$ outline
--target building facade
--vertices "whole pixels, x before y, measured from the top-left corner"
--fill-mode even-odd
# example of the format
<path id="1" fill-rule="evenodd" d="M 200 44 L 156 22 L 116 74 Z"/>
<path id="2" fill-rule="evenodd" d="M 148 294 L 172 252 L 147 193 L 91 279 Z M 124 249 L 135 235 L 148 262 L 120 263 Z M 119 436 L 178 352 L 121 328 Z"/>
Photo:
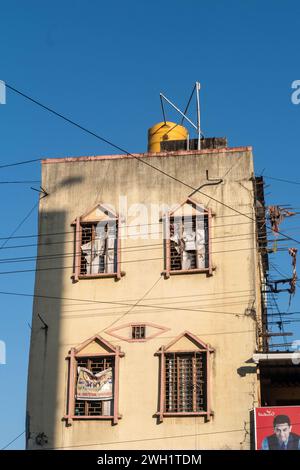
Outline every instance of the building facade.
<path id="1" fill-rule="evenodd" d="M 27 409 L 27 449 L 55 448 L 102 449 L 250 449 L 251 411 L 259 402 L 256 366 L 251 359 L 260 346 L 263 319 L 262 296 L 263 262 L 258 248 L 256 188 L 251 147 L 223 147 L 198 150 L 175 150 L 133 155 L 116 155 L 43 160 L 41 185 L 49 195 L 39 201 L 39 240 L 31 341 Z"/>

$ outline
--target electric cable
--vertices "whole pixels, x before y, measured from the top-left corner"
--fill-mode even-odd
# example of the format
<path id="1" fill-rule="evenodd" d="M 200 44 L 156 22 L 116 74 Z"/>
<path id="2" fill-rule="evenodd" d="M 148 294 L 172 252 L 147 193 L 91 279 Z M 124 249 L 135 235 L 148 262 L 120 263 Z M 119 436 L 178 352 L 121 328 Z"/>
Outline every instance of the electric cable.
<path id="1" fill-rule="evenodd" d="M 144 160 L 136 155 L 129 152 L 105 138 L 68 118 L 47 106 L 43 104 L 39 101 L 22 92 L 17 89 L 6 83 L 6 87 L 11 90 L 30 101 L 51 113 L 56 116 L 62 119 L 80 129 L 85 132 L 93 136 L 125 154 L 132 157 L 151 168 L 194 191 L 197 189 L 185 182 L 173 176 L 161 169 Z M 254 222 L 257 221 L 252 217 L 248 216 L 242 212 L 215 198 L 206 194 L 198 189 L 197 192 L 203 195 L 209 199 L 239 214 L 248 218 Z M 294 238 L 288 236 L 278 231 L 278 233 L 288 239 L 293 241 L 299 245 L 300 241 Z"/>

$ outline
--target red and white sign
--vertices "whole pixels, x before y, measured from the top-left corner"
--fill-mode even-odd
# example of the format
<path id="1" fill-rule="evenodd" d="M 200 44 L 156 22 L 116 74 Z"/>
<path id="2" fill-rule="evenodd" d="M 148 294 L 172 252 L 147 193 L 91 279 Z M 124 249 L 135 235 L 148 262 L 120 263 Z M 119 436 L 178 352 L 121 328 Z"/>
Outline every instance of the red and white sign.
<path id="1" fill-rule="evenodd" d="M 300 450 L 300 406 L 279 406 L 277 407 L 263 407 L 255 408 L 255 446 L 256 450 Z"/>

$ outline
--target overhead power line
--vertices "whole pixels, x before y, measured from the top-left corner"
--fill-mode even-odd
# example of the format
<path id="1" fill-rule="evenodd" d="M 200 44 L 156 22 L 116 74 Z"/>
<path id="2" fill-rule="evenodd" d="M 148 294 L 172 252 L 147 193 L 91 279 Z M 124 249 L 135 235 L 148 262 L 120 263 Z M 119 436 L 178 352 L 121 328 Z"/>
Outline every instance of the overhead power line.
<path id="1" fill-rule="evenodd" d="M 29 181 L 31 180 L 27 181 L 29 180 L 25 180 L 21 181 L 0 181 L 0 184 L 27 184 L 40 183 L 40 181 L 39 180 L 35 180 Z"/>
<path id="2" fill-rule="evenodd" d="M 263 177 L 269 179 L 281 182 L 283 182 L 296 185 L 300 185 L 300 182 L 298 181 L 294 181 L 285 179 L 277 178 L 265 175 L 263 175 Z"/>
<path id="3" fill-rule="evenodd" d="M 8 164 L 0 165 L 0 169 L 15 166 L 22 165 L 35 162 L 41 161 L 41 158 L 36 159 L 28 160 L 16 162 Z"/>
<path id="4" fill-rule="evenodd" d="M 28 272 L 51 271 L 56 270 L 63 270 L 68 269 L 73 270 L 74 266 L 62 266 L 58 267 L 53 267 L 43 268 L 29 269 L 9 271 L 0 271 L 0 275 L 15 274 L 23 273 Z M 164 257 L 156 257 L 154 258 L 142 258 L 138 259 L 126 260 L 121 261 L 121 264 L 136 263 L 142 263 L 152 261 L 164 260 Z M 256 246 L 251 248 L 242 248 L 216 251 L 212 251 L 211 254 L 229 253 L 247 251 L 256 250 Z M 286 251 L 286 248 L 280 248 L 276 251 Z M 54 259 L 61 259 L 62 257 L 57 258 L 51 258 Z M 50 257 L 47 261 L 51 261 Z M 35 262 L 35 259 L 30 260 Z M 69 257 L 72 255 L 68 255 Z"/>
<path id="5" fill-rule="evenodd" d="M 11 258 L 0 258 L 0 264 L 28 261 L 41 260 L 61 259 L 73 257 L 78 254 L 82 254 L 82 251 L 76 252 L 73 250 L 57 253 L 51 253 L 43 255 L 24 256 L 22 257 L 19 256 Z M 122 253 L 135 253 L 140 252 L 151 251 L 157 249 L 163 250 L 164 244 L 159 239 L 157 243 L 152 243 L 120 247 L 119 252 Z M 232 243 L 239 243 L 245 241 L 250 241 L 254 238 L 247 238 L 247 235 L 255 235 L 252 233 L 246 233 L 248 234 L 234 235 L 236 236 L 213 237 L 209 240 L 215 240 L 214 244 L 215 243 Z M 68 243 L 73 243 L 74 245 L 74 240 L 60 242 L 58 241 L 52 243 L 21 245 L 15 245 L 8 247 L 11 248 L 28 247 L 44 245 L 48 246 L 57 245 L 64 245 Z M 204 246 L 208 246 L 209 242 L 203 244 Z M 226 250 L 221 250 L 223 252 L 228 251 Z M 211 253 L 217 253 L 212 251 Z M 245 238 L 240 238 L 244 236 Z"/>
<path id="6" fill-rule="evenodd" d="M 34 238 L 39 238 L 53 236 L 57 236 L 69 234 L 74 234 L 74 229 L 70 230 L 55 232 L 47 232 L 36 234 L 21 235 L 13 237 L 9 236 L 10 237 L 0 237 L 0 240 L 4 240 L 8 238 L 11 239 Z M 162 222 L 149 222 L 151 223 L 139 224 L 122 224 L 119 228 L 127 228 L 129 229 L 137 227 L 141 228 L 144 227 L 156 226 L 161 226 Z M 219 224 L 213 224 L 213 229 L 218 228 L 234 226 L 250 225 L 252 222 L 235 222 L 231 223 Z M 230 215 L 218 216 L 214 216 L 214 219 L 228 217 L 240 217 L 240 215 L 234 215 Z M 283 232 L 289 232 L 299 230 L 300 226 L 293 226 L 289 229 Z M 213 237 L 215 238 L 219 238 L 237 236 L 241 236 L 245 234 L 237 234 L 235 235 L 225 235 L 222 237 Z M 161 233 L 163 232 L 153 232 L 150 229 L 149 234 L 150 236 Z M 131 238 L 139 234 L 130 234 Z M 273 233 L 270 227 L 270 232 L 268 233 Z M 145 235 L 145 233 L 143 232 L 140 234 Z"/>
<path id="7" fill-rule="evenodd" d="M 83 131 L 93 136 L 112 147 L 120 151 L 124 154 L 128 155 L 132 157 L 151 168 L 167 177 L 204 196 L 241 215 L 242 215 L 255 222 L 253 218 L 223 202 L 213 197 L 208 195 L 200 190 L 181 180 L 159 168 L 144 160 L 136 155 L 129 152 L 125 149 L 115 144 L 111 141 L 92 131 L 71 119 L 65 116 L 46 105 L 24 93 L 12 86 L 6 83 L 6 87 L 16 93 L 56 116 L 73 125 Z M 299 245 L 300 241 L 294 238 L 288 236 L 278 231 L 279 234 L 292 241 L 293 241 Z"/>
<path id="8" fill-rule="evenodd" d="M 39 203 L 39 201 L 37 201 L 30 210 L 27 214 L 20 222 L 17 226 L 11 233 L 9 237 L 5 240 L 4 241 L 0 247 L 0 250 L 4 248 L 4 247 L 8 242 L 11 238 L 19 229 L 26 221 L 30 216 L 38 205 Z"/>
<path id="9" fill-rule="evenodd" d="M 104 301 L 85 299 L 77 299 L 65 297 L 36 294 L 21 293 L 15 292 L 0 291 L 0 295 L 11 295 L 23 297 L 39 298 L 53 300 L 67 300 L 79 302 L 87 302 L 101 305 L 106 304 L 110 304 L 118 306 L 133 307 L 131 306 L 135 305 L 127 302 L 111 301 Z M 159 308 L 163 310 L 167 310 L 176 311 L 174 310 L 201 312 L 217 314 L 236 316 L 243 316 L 245 315 L 238 312 L 224 312 L 212 311 L 197 309 L 193 309 L 182 307 L 178 308 L 174 307 L 169 307 L 158 305 L 150 304 L 152 305 L 144 304 L 139 303 L 139 307 L 152 308 Z"/>
<path id="10" fill-rule="evenodd" d="M 5 450 L 6 449 L 13 443 L 17 440 L 23 435 L 24 435 L 26 431 L 24 431 L 21 433 L 12 440 L 7 444 L 3 447 L 2 446 L 1 450 Z"/>
<path id="11" fill-rule="evenodd" d="M 210 435 L 224 434 L 238 432 L 244 432 L 246 428 L 239 428 L 237 429 L 230 429 L 222 431 L 217 431 L 202 433 L 197 433 L 177 435 L 173 435 L 160 437 L 148 438 L 143 438 L 127 440 L 120 441 L 102 442 L 94 443 L 90 444 L 80 444 L 67 446 L 55 447 L 44 447 L 44 449 L 49 450 L 57 450 L 64 449 L 89 447 L 90 448 L 96 446 L 102 446 L 100 445 L 106 446 L 112 444 L 140 442 L 153 441 L 158 441 L 168 439 L 181 439 L 186 437 L 190 437 Z M 16 437 L 12 442 L 7 445 L 9 445 L 20 437 L 20 436 L 26 432 L 24 430 L 23 433 Z M 245 423 L 248 424 L 250 423 Z"/>
<path id="12" fill-rule="evenodd" d="M 74 230 L 70 230 L 72 231 L 44 233 L 31 235 L 24 235 L 8 237 L 0 237 L 0 240 L 5 240 L 9 238 L 11 240 L 15 239 L 32 238 L 38 238 L 59 236 L 63 235 L 72 234 L 74 235 Z M 72 238 L 69 240 L 65 240 L 46 242 L 40 242 L 31 244 L 15 245 L 11 245 L 4 248 L 7 249 L 19 248 L 36 247 L 34 246 L 53 245 L 58 244 L 62 245 L 70 243 L 74 243 L 74 239 Z M 251 222 L 244 222 L 240 223 L 224 224 L 218 225 L 214 225 L 214 228 L 245 225 L 249 225 Z M 226 235 L 218 237 L 214 237 L 211 239 L 219 239 L 240 237 L 245 235 L 249 235 L 251 233 L 245 233 L 247 234 Z M 130 240 L 135 238 L 136 235 L 129 236 L 127 237 L 121 237 L 122 239 L 126 239 Z M 150 240 L 152 235 L 162 234 L 161 230 L 160 232 L 150 232 Z M 293 227 L 290 231 L 298 230 L 300 227 Z M 128 225 L 128 227 L 136 227 L 141 225 L 134 225 L 132 226 Z M 273 242 L 270 239 L 269 242 Z M 263 237 L 257 237 L 260 238 L 265 238 Z M 154 225 L 158 224 L 160 223 L 156 223 Z M 143 246 L 142 244 L 138 246 Z M 134 248 L 133 246 L 129 248 Z"/>
<path id="13" fill-rule="evenodd" d="M 156 301 L 171 299 L 171 300 L 179 298 L 185 298 L 187 299 L 195 297 L 204 297 L 204 301 L 205 300 L 220 300 L 229 294 L 236 294 L 238 293 L 242 295 L 235 297 L 228 297 L 231 298 L 236 298 L 252 296 L 251 293 L 255 293 L 255 289 L 245 289 L 247 290 L 242 290 L 226 291 L 209 293 L 195 294 L 190 294 L 182 296 L 171 296 L 155 297 L 151 297 L 146 300 Z M 130 298 L 128 299 L 124 299 L 128 302 L 136 302 L 138 298 Z M 89 301 L 84 302 L 80 301 L 80 306 L 85 305 L 89 305 L 92 303 Z M 65 307 L 76 306 L 79 304 L 69 303 Z M 221 299 L 214 299 L 215 295 L 221 296 Z M 214 297 L 211 299 L 212 295 Z M 200 300 L 202 301 L 203 299 L 198 299 Z"/>
<path id="14" fill-rule="evenodd" d="M 34 238 L 39 238 L 53 236 L 57 236 L 69 234 L 74 234 L 74 228 L 70 230 L 58 232 L 46 232 L 38 234 L 26 235 L 21 235 L 13 237 L 10 236 L 6 237 L 0 237 L 0 240 L 6 240 L 7 238 L 11 239 Z M 159 227 L 163 222 L 151 222 L 153 223 L 139 224 L 123 224 L 119 227 L 124 228 L 129 228 L 154 226 L 158 225 Z M 234 222 L 236 223 L 222 224 L 217 224 L 212 227 L 214 228 L 226 227 L 233 226 L 248 225 L 252 222 Z M 149 231 L 149 234 L 152 235 L 161 233 L 163 232 L 155 232 Z M 222 217 L 226 217 L 228 216 L 214 216 L 214 218 Z M 230 215 L 229 217 L 234 217 L 239 215 Z M 131 237 L 136 236 L 136 234 L 132 234 Z M 144 231 L 141 235 L 145 235 Z M 227 236 L 233 236 L 232 234 Z"/>

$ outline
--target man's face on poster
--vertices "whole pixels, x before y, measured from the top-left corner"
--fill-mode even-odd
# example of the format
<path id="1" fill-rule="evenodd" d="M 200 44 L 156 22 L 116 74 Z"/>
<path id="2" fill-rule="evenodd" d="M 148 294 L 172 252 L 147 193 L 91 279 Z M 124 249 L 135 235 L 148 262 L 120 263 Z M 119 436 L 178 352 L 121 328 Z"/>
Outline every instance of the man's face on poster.
<path id="1" fill-rule="evenodd" d="M 291 427 L 288 423 L 284 423 L 282 424 L 278 424 L 274 427 L 274 431 L 280 443 L 285 443 L 288 441 L 289 435 L 291 431 L 292 425 Z"/>

